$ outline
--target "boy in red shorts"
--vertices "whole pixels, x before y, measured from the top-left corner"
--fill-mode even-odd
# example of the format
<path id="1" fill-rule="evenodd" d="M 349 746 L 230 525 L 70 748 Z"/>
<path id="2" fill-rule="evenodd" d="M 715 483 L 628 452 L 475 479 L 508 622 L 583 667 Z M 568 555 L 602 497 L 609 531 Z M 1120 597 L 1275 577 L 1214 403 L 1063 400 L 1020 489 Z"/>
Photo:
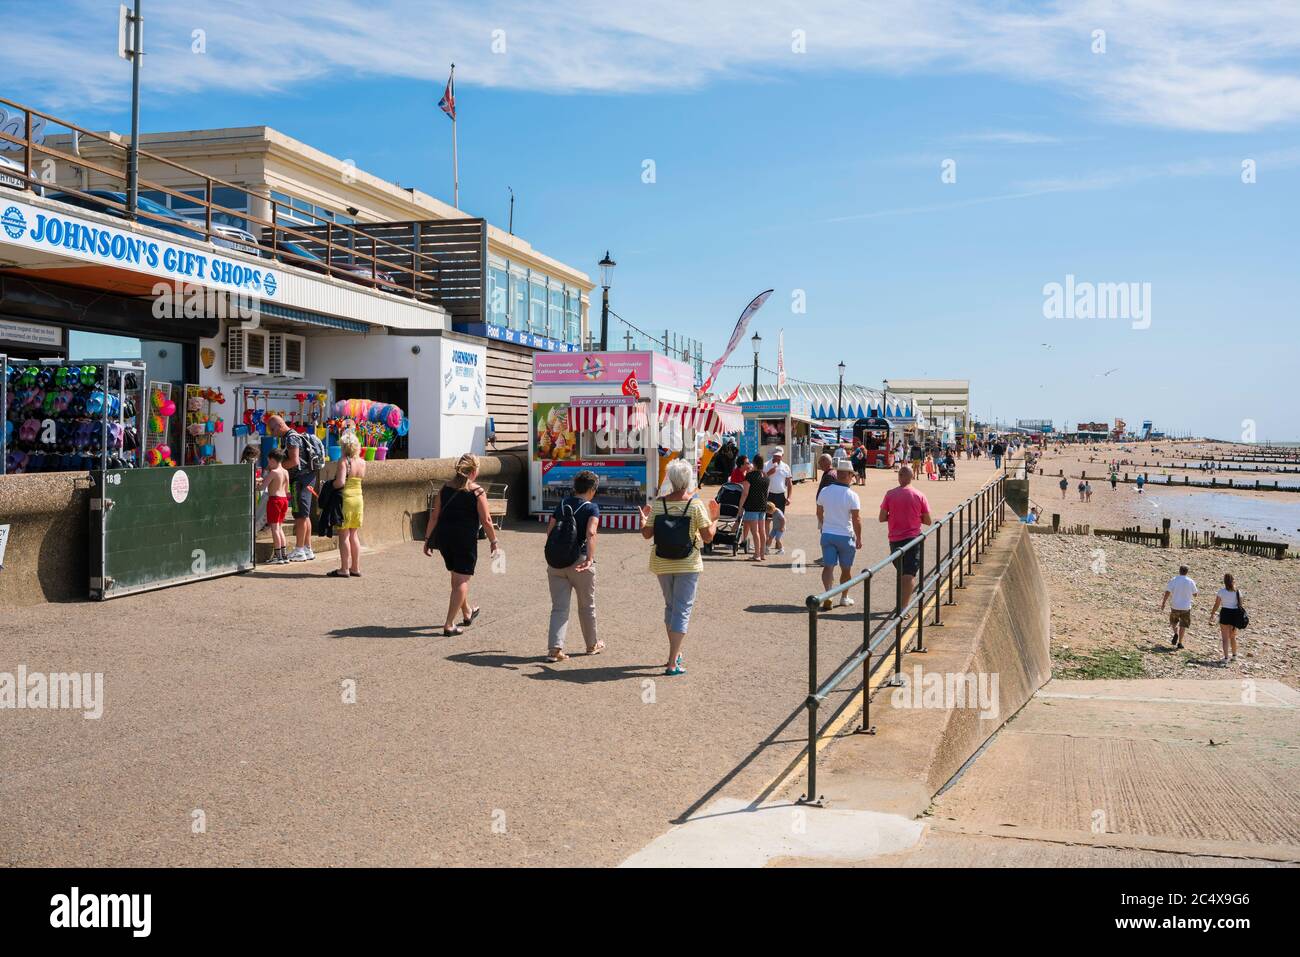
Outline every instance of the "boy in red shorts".
<path id="1" fill-rule="evenodd" d="M 263 488 L 267 495 L 267 522 L 270 527 L 273 539 L 274 549 L 270 564 L 284 564 L 288 562 L 285 535 L 282 527 L 288 511 L 289 503 L 287 494 L 289 482 L 289 475 L 283 464 L 285 453 L 280 449 L 272 449 L 268 454 L 268 466 L 263 477 Z"/>

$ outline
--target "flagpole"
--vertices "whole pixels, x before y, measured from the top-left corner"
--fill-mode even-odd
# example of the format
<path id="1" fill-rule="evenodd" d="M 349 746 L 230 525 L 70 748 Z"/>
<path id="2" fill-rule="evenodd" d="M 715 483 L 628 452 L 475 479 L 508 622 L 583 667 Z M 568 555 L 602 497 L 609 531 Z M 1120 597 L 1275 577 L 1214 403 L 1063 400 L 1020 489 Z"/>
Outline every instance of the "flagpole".
<path id="1" fill-rule="evenodd" d="M 453 106 L 453 113 L 452 117 L 453 127 L 453 205 L 458 211 L 459 207 L 458 151 L 457 134 L 457 121 Z M 454 98 L 454 63 L 452 63 L 450 82 Z"/>

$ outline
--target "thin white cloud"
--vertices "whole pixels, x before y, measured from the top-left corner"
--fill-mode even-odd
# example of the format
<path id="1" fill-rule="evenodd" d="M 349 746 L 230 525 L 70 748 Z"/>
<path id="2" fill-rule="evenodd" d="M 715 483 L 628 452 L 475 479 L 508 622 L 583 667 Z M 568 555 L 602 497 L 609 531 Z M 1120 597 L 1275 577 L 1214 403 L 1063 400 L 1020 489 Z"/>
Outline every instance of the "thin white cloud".
<path id="1" fill-rule="evenodd" d="M 322 0 L 283 7 L 258 0 L 191 0 L 184 4 L 153 4 L 147 13 L 145 76 L 150 96 L 237 92 L 273 94 L 308 90 L 311 82 L 373 75 L 441 83 L 449 61 L 456 60 L 461 84 L 559 93 L 688 90 L 723 78 L 835 72 L 986 74 L 1062 89 L 1115 120 L 1189 130 L 1246 131 L 1295 122 L 1300 116 L 1300 4 L 1292 0 L 1258 0 L 1247 5 L 1210 0 L 1062 0 L 1035 8 L 991 0 L 917 0 L 911 3 L 863 3 L 858 0 L 663 0 L 653 3 L 571 0 L 561 8 L 538 0 L 439 2 L 428 0 Z M 8 77 L 24 77 L 23 91 L 55 110 L 88 105 L 119 107 L 129 93 L 129 68 L 114 56 L 117 3 L 106 0 L 51 0 L 42 17 L 7 17 L 0 61 Z M 1094 52 L 1097 30 L 1105 31 L 1105 53 Z M 191 52 L 201 30 L 207 52 Z"/>
<path id="2" fill-rule="evenodd" d="M 1031 145 L 1058 144 L 1062 142 L 1061 138 L 1053 135 L 1019 130 L 996 130 L 988 131 L 965 133 L 953 137 L 953 141 L 957 143 L 1007 145 Z"/>

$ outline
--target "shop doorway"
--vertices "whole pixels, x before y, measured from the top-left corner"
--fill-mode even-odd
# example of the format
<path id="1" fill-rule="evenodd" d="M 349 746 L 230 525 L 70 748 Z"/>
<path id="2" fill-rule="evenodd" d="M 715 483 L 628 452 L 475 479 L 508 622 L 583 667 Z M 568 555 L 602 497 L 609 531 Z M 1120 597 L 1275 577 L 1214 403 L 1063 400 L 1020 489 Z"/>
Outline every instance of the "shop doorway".
<path id="1" fill-rule="evenodd" d="M 408 379 L 398 379 L 334 380 L 334 396 L 336 400 L 345 399 L 366 399 L 377 402 L 398 405 L 409 418 L 413 415 L 408 403 Z M 409 436 L 395 437 L 389 448 L 388 458 L 409 458 Z"/>

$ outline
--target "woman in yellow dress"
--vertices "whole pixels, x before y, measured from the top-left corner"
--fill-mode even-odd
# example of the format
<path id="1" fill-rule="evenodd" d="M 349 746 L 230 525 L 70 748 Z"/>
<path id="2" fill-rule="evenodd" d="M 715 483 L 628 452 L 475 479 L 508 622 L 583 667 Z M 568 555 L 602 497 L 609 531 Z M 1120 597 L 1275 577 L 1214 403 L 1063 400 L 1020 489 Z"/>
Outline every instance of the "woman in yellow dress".
<path id="1" fill-rule="evenodd" d="M 358 533 L 363 521 L 363 502 L 362 483 L 365 476 L 367 463 L 361 455 L 360 443 L 354 432 L 347 432 L 340 439 L 342 454 L 333 483 L 335 488 L 341 490 L 342 504 L 342 522 L 338 529 L 338 547 L 340 558 L 340 568 L 329 573 L 333 577 L 361 577 L 359 566 L 360 543 Z"/>

